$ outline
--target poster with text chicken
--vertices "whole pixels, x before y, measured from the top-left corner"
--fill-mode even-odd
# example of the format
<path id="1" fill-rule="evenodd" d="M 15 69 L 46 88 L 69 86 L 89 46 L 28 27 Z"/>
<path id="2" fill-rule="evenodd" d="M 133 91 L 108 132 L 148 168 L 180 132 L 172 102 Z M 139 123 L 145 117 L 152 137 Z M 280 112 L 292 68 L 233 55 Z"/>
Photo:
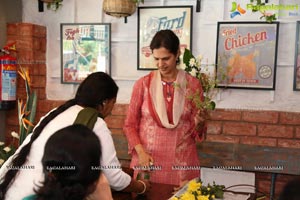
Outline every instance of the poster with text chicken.
<path id="1" fill-rule="evenodd" d="M 217 35 L 217 46 L 216 59 L 218 87 L 223 87 L 243 89 L 256 89 L 275 90 L 276 67 L 277 47 L 279 24 L 278 22 L 269 23 L 265 22 L 218 22 Z"/>

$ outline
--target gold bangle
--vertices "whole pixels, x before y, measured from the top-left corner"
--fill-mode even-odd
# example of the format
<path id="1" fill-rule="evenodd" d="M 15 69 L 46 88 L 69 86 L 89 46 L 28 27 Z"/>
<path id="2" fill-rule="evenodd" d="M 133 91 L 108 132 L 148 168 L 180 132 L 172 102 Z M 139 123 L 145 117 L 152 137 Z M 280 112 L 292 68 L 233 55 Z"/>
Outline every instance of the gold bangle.
<path id="1" fill-rule="evenodd" d="M 144 194 L 145 193 L 147 188 L 145 183 L 143 181 L 139 180 L 136 180 L 139 182 L 143 184 L 144 188 L 142 192 L 138 192 L 137 194 Z"/>

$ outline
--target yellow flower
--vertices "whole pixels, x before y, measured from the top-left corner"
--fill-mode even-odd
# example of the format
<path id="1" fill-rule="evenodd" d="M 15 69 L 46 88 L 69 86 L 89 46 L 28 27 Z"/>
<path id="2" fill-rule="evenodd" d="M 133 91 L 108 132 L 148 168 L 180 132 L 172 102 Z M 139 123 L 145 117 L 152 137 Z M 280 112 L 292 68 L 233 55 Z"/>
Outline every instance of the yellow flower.
<path id="1" fill-rule="evenodd" d="M 197 197 L 197 200 L 209 200 L 209 195 L 203 196 L 205 195 L 200 195 L 202 196 Z"/>
<path id="2" fill-rule="evenodd" d="M 18 72 L 21 77 L 26 81 L 27 81 L 30 86 L 30 84 L 31 82 L 29 74 L 29 69 L 27 68 L 21 68 Z"/>
<path id="3" fill-rule="evenodd" d="M 198 190 L 199 189 L 201 185 L 197 182 L 195 181 L 197 180 L 191 180 L 193 181 L 189 181 L 191 182 L 189 183 L 187 191 L 193 192 Z"/>
<path id="4" fill-rule="evenodd" d="M 195 200 L 195 197 L 192 193 L 186 192 L 180 197 L 180 200 Z"/>
<path id="5" fill-rule="evenodd" d="M 179 196 L 172 197 L 172 199 L 170 200 L 212 200 L 216 198 L 224 198 L 223 197 L 223 191 L 225 187 L 224 185 L 216 185 L 214 182 L 213 185 L 208 184 L 207 186 L 203 185 L 201 180 L 199 179 L 194 179 L 188 182 L 185 192 Z"/>

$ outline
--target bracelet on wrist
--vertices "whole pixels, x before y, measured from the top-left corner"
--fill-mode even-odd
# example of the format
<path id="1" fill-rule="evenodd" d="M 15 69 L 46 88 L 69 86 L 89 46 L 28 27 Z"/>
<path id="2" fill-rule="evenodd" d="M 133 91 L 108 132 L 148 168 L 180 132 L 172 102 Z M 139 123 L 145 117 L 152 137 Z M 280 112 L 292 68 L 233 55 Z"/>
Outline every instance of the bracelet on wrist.
<path id="1" fill-rule="evenodd" d="M 142 192 L 138 192 L 137 194 L 144 194 L 145 193 L 147 188 L 145 183 L 143 181 L 139 180 L 136 180 L 141 183 L 142 183 L 143 187 L 144 187 Z"/>

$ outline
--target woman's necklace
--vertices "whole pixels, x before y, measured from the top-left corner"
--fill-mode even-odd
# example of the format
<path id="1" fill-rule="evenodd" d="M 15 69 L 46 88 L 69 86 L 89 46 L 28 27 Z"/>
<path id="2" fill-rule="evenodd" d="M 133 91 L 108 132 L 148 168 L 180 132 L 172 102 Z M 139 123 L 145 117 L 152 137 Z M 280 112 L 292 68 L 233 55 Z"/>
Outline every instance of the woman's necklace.
<path id="1" fill-rule="evenodd" d="M 165 81 L 162 77 L 162 82 L 163 86 L 167 87 L 166 88 L 166 98 L 168 103 L 170 103 L 173 97 L 173 84 L 176 79 L 178 71 L 179 70 L 176 70 L 172 77 L 165 77 Z"/>
<path id="2" fill-rule="evenodd" d="M 162 83 L 166 88 L 166 97 L 168 102 L 171 102 L 172 98 L 172 88 L 173 82 L 168 82 L 162 81 Z"/>

